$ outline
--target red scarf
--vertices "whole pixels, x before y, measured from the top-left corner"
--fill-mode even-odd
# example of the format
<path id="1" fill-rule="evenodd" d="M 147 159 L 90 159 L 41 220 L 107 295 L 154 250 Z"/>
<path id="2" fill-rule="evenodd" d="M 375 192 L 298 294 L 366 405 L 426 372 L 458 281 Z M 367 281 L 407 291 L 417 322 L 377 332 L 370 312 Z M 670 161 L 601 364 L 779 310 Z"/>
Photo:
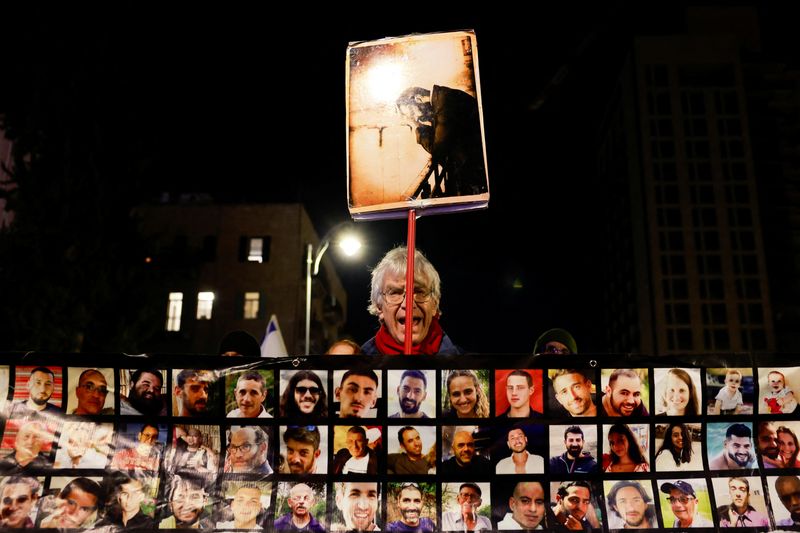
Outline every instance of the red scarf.
<path id="1" fill-rule="evenodd" d="M 428 333 L 419 345 L 412 345 L 411 351 L 411 355 L 434 355 L 438 353 L 444 334 L 439 322 L 437 313 L 432 320 Z M 380 354 L 385 355 L 396 355 L 405 353 L 405 348 L 403 344 L 398 342 L 393 338 L 384 324 L 382 324 L 375 337 L 375 342 Z"/>

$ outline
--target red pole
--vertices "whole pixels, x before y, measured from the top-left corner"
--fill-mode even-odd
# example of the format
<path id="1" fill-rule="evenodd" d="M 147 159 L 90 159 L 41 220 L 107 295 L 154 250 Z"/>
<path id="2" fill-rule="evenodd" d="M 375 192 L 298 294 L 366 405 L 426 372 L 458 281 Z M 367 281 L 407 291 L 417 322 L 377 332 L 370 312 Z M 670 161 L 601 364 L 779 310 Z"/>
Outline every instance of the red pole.
<path id="1" fill-rule="evenodd" d="M 416 224 L 415 209 L 409 209 L 408 214 L 407 247 L 406 297 L 406 313 L 404 343 L 404 354 L 411 354 L 412 347 L 414 299 L 413 300 L 414 288 L 415 240 L 416 234 Z"/>

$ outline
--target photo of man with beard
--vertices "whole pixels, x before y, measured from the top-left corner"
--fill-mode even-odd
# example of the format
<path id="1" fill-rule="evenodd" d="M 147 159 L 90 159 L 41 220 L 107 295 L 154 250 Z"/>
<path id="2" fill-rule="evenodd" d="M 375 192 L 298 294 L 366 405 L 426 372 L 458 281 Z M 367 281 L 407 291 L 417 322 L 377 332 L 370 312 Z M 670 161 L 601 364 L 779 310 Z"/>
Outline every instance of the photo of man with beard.
<path id="1" fill-rule="evenodd" d="M 386 531 L 391 532 L 426 533 L 436 531 L 435 515 L 436 507 L 435 488 L 424 483 L 407 482 L 403 483 L 389 483 L 389 494 L 393 495 L 389 500 L 387 515 Z M 391 519 L 395 517 L 400 517 L 396 520 Z"/>
<path id="2" fill-rule="evenodd" d="M 657 529 L 658 525 L 651 485 L 649 481 L 622 480 L 617 482 L 605 481 L 605 489 L 607 496 L 606 502 L 608 507 L 609 529 Z"/>
<path id="3" fill-rule="evenodd" d="M 215 393 L 214 386 L 216 379 L 214 372 L 207 370 L 185 369 L 181 370 L 173 370 L 173 381 L 174 385 L 173 396 L 173 415 L 184 417 L 202 417 L 208 415 L 214 415 L 216 411 Z"/>
<path id="4" fill-rule="evenodd" d="M 709 470 L 724 470 L 756 468 L 757 466 L 752 437 L 752 432 L 749 424 L 737 423 L 728 425 L 724 423 L 708 423 L 707 450 L 712 450 L 718 442 L 722 441 L 722 451 L 716 456 L 709 459 Z M 724 440 L 721 438 L 724 432 Z"/>
<path id="5" fill-rule="evenodd" d="M 389 370 L 389 391 L 396 391 L 396 398 L 399 404 L 399 411 L 392 414 L 388 418 L 430 418 L 435 410 L 434 402 L 435 398 L 431 397 L 430 402 L 426 402 L 427 398 L 427 387 L 429 379 L 434 379 L 432 371 L 416 370 Z M 389 400 L 390 405 L 395 401 L 394 395 L 390 393 Z"/>
<path id="6" fill-rule="evenodd" d="M 123 386 L 127 385 L 127 394 L 120 394 L 120 414 L 127 415 L 167 416 L 167 410 L 163 386 L 164 380 L 162 371 L 154 369 L 138 369 L 133 371 L 125 370 L 120 370 L 120 382 Z"/>
<path id="7" fill-rule="evenodd" d="M 11 407 L 10 418 L 24 418 L 42 414 L 61 414 L 62 384 L 62 375 L 60 367 L 29 367 L 17 366 L 16 373 L 15 398 Z"/>

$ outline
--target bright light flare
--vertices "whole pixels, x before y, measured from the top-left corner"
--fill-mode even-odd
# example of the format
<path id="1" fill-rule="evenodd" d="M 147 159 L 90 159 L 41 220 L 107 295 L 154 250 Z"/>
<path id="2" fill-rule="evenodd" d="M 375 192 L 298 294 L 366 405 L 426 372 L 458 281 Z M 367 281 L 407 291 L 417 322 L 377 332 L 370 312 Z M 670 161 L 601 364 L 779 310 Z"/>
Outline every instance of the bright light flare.
<path id="1" fill-rule="evenodd" d="M 360 250 L 362 246 L 360 239 L 354 235 L 347 235 L 340 240 L 338 244 L 343 253 L 349 257 L 355 256 Z"/>

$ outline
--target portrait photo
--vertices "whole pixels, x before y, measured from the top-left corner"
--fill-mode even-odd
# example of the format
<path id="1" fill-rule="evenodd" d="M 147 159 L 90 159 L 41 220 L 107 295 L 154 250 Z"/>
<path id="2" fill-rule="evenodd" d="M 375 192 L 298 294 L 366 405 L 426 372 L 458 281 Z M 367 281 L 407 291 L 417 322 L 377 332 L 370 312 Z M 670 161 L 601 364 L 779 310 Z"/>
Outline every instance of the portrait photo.
<path id="1" fill-rule="evenodd" d="M 108 368 L 68 367 L 67 372 L 68 382 L 67 413 L 78 415 L 114 415 L 114 369 Z"/>
<path id="2" fill-rule="evenodd" d="M 295 421 L 302 418 L 309 419 L 327 418 L 329 405 L 328 382 L 328 371 L 322 370 L 280 370 L 280 393 L 279 410 L 280 416 Z"/>
<path id="3" fill-rule="evenodd" d="M 475 523 L 473 529 L 492 530 L 491 520 L 492 512 L 492 505 L 489 482 L 477 481 L 470 481 L 466 482 L 441 483 L 441 498 L 442 512 L 441 531 L 465 531 L 470 523 Z"/>
<path id="4" fill-rule="evenodd" d="M 797 397 L 794 391 L 800 384 L 800 367 L 787 367 L 783 368 L 758 368 L 759 404 L 758 414 L 790 414 L 797 413 Z"/>
<path id="5" fill-rule="evenodd" d="M 220 403 L 219 393 L 217 389 L 217 376 L 215 371 L 202 369 L 172 369 L 172 415 L 179 417 L 199 417 L 214 416 L 218 414 Z"/>
<path id="6" fill-rule="evenodd" d="M 63 390 L 63 379 L 62 368 L 57 366 L 15 366 L 14 390 L 9 418 L 23 418 L 41 414 L 45 415 L 49 414 L 58 415 L 62 414 Z"/>
<path id="7" fill-rule="evenodd" d="M 9 390 L 10 376 L 10 367 L 6 365 L 0 365 L 0 416 L 7 417 L 8 413 L 9 398 L 10 388 Z"/>
<path id="8" fill-rule="evenodd" d="M 226 431 L 226 453 L 223 471 L 235 473 L 254 473 L 268 475 L 273 473 L 272 463 L 274 438 L 273 433 L 275 427 L 263 425 L 232 425 Z"/>
<path id="9" fill-rule="evenodd" d="M 162 500 L 160 503 L 163 507 L 159 516 L 158 529 L 190 529 L 213 530 L 215 522 L 213 514 L 216 495 L 213 478 L 201 475 L 191 475 L 186 473 L 173 475 L 164 480 L 164 488 Z"/>
<path id="10" fill-rule="evenodd" d="M 574 425 L 552 425 L 548 426 L 550 447 L 548 472 L 552 475 L 559 475 L 579 473 L 583 474 L 596 472 L 600 468 L 597 461 L 598 455 L 597 425 L 593 424 Z"/>
<path id="11" fill-rule="evenodd" d="M 221 448 L 220 429 L 215 425 L 204 425 L 176 424 L 172 427 L 171 439 L 163 460 L 164 468 L 167 472 L 174 473 L 189 472 L 199 474 L 216 474 L 218 469 Z"/>
<path id="12" fill-rule="evenodd" d="M 36 522 L 39 509 L 38 504 L 42 496 L 45 477 L 31 476 L 19 474 L 4 477 L 0 477 L 0 529 L 28 529 L 33 528 Z"/>
<path id="13" fill-rule="evenodd" d="M 333 370 L 334 403 L 333 408 L 339 418 L 375 418 L 379 412 L 385 412 L 385 403 L 381 395 L 382 372 L 369 369 L 352 370 Z"/>
<path id="14" fill-rule="evenodd" d="M 388 443 L 387 450 L 387 473 L 401 475 L 423 475 L 436 473 L 437 439 L 437 428 L 433 426 L 410 425 L 402 426 L 387 426 Z"/>
<path id="15" fill-rule="evenodd" d="M 743 421 L 734 423 L 724 422 L 706 424 L 707 437 L 706 448 L 708 456 L 708 466 L 710 470 L 732 470 L 758 468 L 752 423 Z"/>
<path id="16" fill-rule="evenodd" d="M 753 414 L 753 408 L 755 396 L 755 382 L 751 368 L 706 368 L 706 381 L 707 415 L 728 415 Z"/>
<path id="17" fill-rule="evenodd" d="M 103 469 L 107 465 L 114 440 L 113 423 L 97 423 L 85 421 L 68 420 L 60 427 L 60 437 L 53 467 L 57 469 L 69 468 L 74 469 L 84 468 L 91 469 Z"/>
<path id="18" fill-rule="evenodd" d="M 512 425 L 496 426 L 494 432 L 494 441 L 491 451 L 491 456 L 495 464 L 494 470 L 496 474 L 544 474 L 544 458 L 548 455 L 546 426 L 540 424 L 526 423 L 521 422 Z"/>
<path id="19" fill-rule="evenodd" d="M 542 377 L 543 373 L 541 369 L 510 369 L 508 370 L 495 370 L 495 416 L 502 418 L 525 418 L 541 416 L 543 412 L 543 394 Z"/>
<path id="20" fill-rule="evenodd" d="M 652 486 L 652 481 L 643 479 L 639 480 L 607 480 L 603 482 L 604 492 L 606 496 L 606 508 L 608 519 L 608 526 L 610 530 L 636 529 L 658 529 L 657 509 Z"/>
<path id="21" fill-rule="evenodd" d="M 543 479 L 531 479 L 526 478 L 510 483 L 496 483 L 492 485 L 492 495 L 494 519 L 497 523 L 496 528 L 501 531 L 515 530 L 553 530 L 557 524 L 548 516 L 550 507 L 549 502 L 547 482 Z"/>
<path id="22" fill-rule="evenodd" d="M 122 423 L 118 424 L 115 449 L 111 463 L 111 469 L 125 471 L 150 472 L 157 472 L 166 446 L 168 431 L 166 424 L 153 424 L 146 422 L 136 423 Z"/>
<path id="23" fill-rule="evenodd" d="M 286 474 L 328 474 L 328 427 L 314 425 L 292 426 L 280 426 L 280 456 L 278 462 L 280 466 L 279 472 Z"/>
<path id="24" fill-rule="evenodd" d="M 708 487 L 705 478 L 687 478 L 683 479 L 659 479 L 655 482 L 659 489 L 661 516 L 665 529 L 675 528 L 680 529 L 689 528 L 706 527 L 710 528 L 714 527 L 714 515 L 712 511 Z"/>
<path id="25" fill-rule="evenodd" d="M 228 418 L 270 418 L 274 417 L 273 400 L 274 370 L 246 370 L 228 373 L 225 377 L 225 413 Z"/>
<path id="26" fill-rule="evenodd" d="M 44 493 L 39 503 L 39 522 L 37 526 L 44 529 L 84 529 L 93 527 L 104 510 L 104 491 L 102 487 L 103 478 L 98 476 L 79 477 L 69 476 L 55 476 L 50 478 L 49 487 Z"/>
<path id="27" fill-rule="evenodd" d="M 333 486 L 335 507 L 332 514 L 331 531 L 343 532 L 358 531 L 377 531 L 382 529 L 381 510 L 381 500 L 380 483 L 373 481 L 348 480 L 334 482 Z"/>
<path id="28" fill-rule="evenodd" d="M 769 500 L 775 523 L 774 525 L 778 528 L 785 526 L 796 530 L 800 525 L 800 478 L 792 473 L 788 473 L 778 476 L 773 475 L 766 477 L 766 484 L 769 495 Z"/>
<path id="29" fill-rule="evenodd" d="M 489 392 L 490 371 L 485 369 L 479 370 L 467 370 L 455 369 L 455 370 L 442 370 L 442 403 L 441 410 L 443 420 L 453 420 L 463 418 L 490 418 Z"/>
<path id="30" fill-rule="evenodd" d="M 7 474 L 39 468 L 48 468 L 52 463 L 52 454 L 57 426 L 45 423 L 43 419 L 38 418 L 33 420 L 27 419 L 10 419 L 6 421 L 2 441 L 0 445 L 0 473 Z"/>
<path id="31" fill-rule="evenodd" d="M 171 396 L 168 391 L 167 371 L 153 368 L 143 368 L 141 369 L 120 369 L 119 374 L 120 404 L 120 414 L 135 416 L 166 416 L 168 412 L 167 406 Z"/>
<path id="32" fill-rule="evenodd" d="M 716 503 L 716 518 L 720 528 L 735 527 L 739 528 L 746 527 L 769 527 L 770 523 L 765 494 L 760 477 L 756 476 L 727 477 L 711 478 L 712 486 Z"/>
<path id="33" fill-rule="evenodd" d="M 378 453 L 369 446 L 368 431 L 373 430 L 381 431 L 381 426 L 341 425 L 335 425 L 333 429 L 333 441 L 332 474 L 378 474 Z"/>
<path id="34" fill-rule="evenodd" d="M 597 374 L 594 369 L 586 368 L 567 368 L 563 369 L 548 369 L 549 384 L 548 405 L 548 414 L 557 417 L 588 417 L 597 415 Z"/>
<path id="35" fill-rule="evenodd" d="M 550 506 L 556 521 L 567 529 L 588 531 L 602 528 L 602 513 L 600 505 L 603 487 L 595 482 L 583 479 L 575 480 L 566 480 L 557 477 L 555 481 L 550 481 Z"/>
<path id="36" fill-rule="evenodd" d="M 603 472 L 650 472 L 650 426 L 646 424 L 632 424 L 616 423 L 611 425 L 607 424 L 603 425 L 603 435 L 602 444 L 603 450 L 601 467 Z"/>
<path id="37" fill-rule="evenodd" d="M 700 368 L 654 368 L 655 394 L 655 414 L 671 416 L 701 415 L 702 399 L 702 390 L 699 386 L 701 382 L 700 377 Z"/>
<path id="38" fill-rule="evenodd" d="M 272 482 L 233 480 L 227 480 L 222 482 L 219 496 L 221 500 L 215 513 L 216 525 L 216 530 L 264 530 L 271 501 Z"/>
<path id="39" fill-rule="evenodd" d="M 703 446 L 704 438 L 702 425 L 698 423 L 684 423 L 674 422 L 654 424 L 654 456 L 655 470 L 659 472 L 686 471 L 696 471 L 703 470 Z"/>
<path id="40" fill-rule="evenodd" d="M 300 530 L 306 530 L 311 533 L 326 533 L 326 527 L 327 523 L 326 486 L 324 482 L 305 481 L 301 482 L 281 482 L 277 484 L 275 500 L 275 520 L 272 528 L 278 532 L 288 532 Z"/>
<path id="41" fill-rule="evenodd" d="M 155 514 L 158 501 L 159 477 L 152 475 L 131 475 L 127 472 L 111 471 L 104 479 L 103 489 L 106 496 L 100 520 L 96 525 L 96 529 L 105 530 L 102 528 L 120 529 L 124 528 L 133 529 L 156 529 Z"/>
<path id="42" fill-rule="evenodd" d="M 650 388 L 649 371 L 645 368 L 628 369 L 623 367 L 618 369 L 602 369 L 600 379 L 602 395 L 600 403 L 604 415 L 614 417 L 627 417 L 646 416 L 651 413 L 650 398 Z"/>
<path id="43" fill-rule="evenodd" d="M 441 430 L 442 448 L 442 461 L 437 473 L 449 476 L 469 476 L 479 480 L 487 479 L 495 473 L 491 458 L 491 451 L 493 432 L 492 427 L 474 426 L 443 426 Z"/>
<path id="44" fill-rule="evenodd" d="M 435 483 L 415 482 L 390 482 L 385 485 L 386 503 L 387 510 L 386 517 L 386 531 L 393 532 L 409 531 L 428 532 L 437 531 L 437 500 L 436 487 Z"/>
<path id="45" fill-rule="evenodd" d="M 435 370 L 388 370 L 387 402 L 389 418 L 432 418 L 436 416 L 436 407 Z"/>

